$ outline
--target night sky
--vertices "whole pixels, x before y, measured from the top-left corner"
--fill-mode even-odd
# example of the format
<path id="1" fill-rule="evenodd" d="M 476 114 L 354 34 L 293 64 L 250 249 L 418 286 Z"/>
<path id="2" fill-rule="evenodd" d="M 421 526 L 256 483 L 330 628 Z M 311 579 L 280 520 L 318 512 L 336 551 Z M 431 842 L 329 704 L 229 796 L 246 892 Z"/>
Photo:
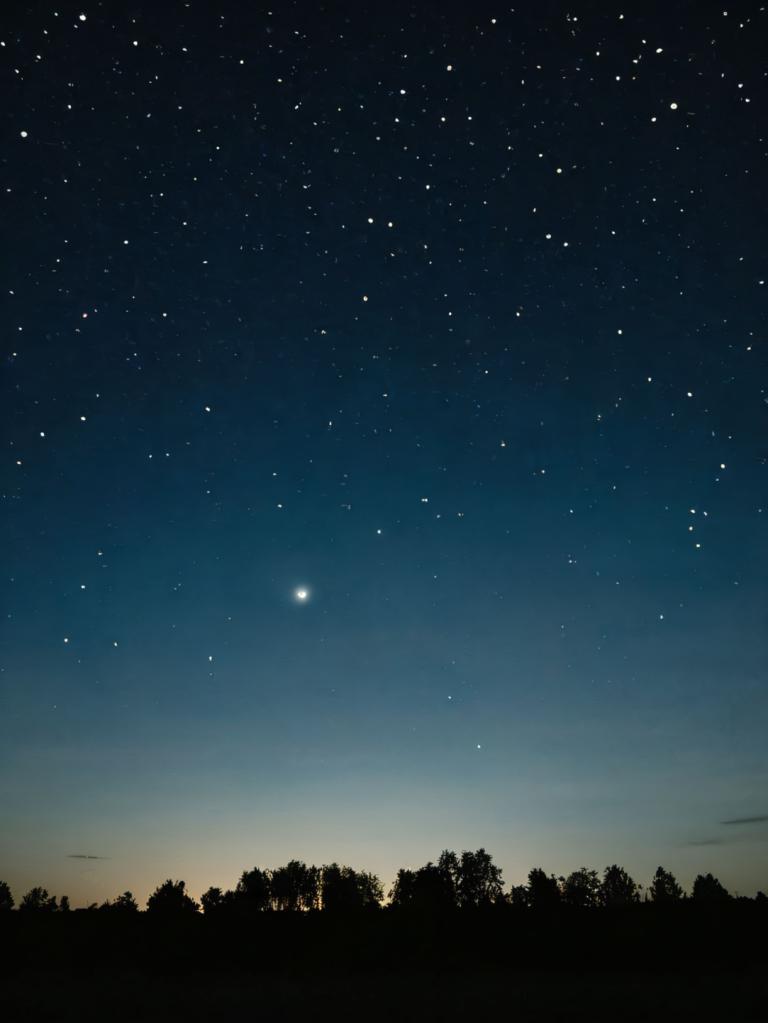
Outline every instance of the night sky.
<path id="1" fill-rule="evenodd" d="M 130 888 L 141 901 L 165 877 L 183 877 L 194 895 L 255 865 L 338 860 L 379 873 L 388 888 L 398 866 L 418 866 L 446 849 L 486 847 L 515 884 L 536 864 L 556 873 L 619 862 L 644 884 L 660 862 L 686 885 L 707 870 L 744 895 L 768 884 L 768 642 L 766 629 L 768 409 L 766 11 L 760 3 L 575 4 L 253 4 L 140 1 L 132 4 L 8 4 L 0 18 L 3 361 L 3 613 L 0 706 L 0 873 L 18 897 L 35 883 L 84 905 Z"/>

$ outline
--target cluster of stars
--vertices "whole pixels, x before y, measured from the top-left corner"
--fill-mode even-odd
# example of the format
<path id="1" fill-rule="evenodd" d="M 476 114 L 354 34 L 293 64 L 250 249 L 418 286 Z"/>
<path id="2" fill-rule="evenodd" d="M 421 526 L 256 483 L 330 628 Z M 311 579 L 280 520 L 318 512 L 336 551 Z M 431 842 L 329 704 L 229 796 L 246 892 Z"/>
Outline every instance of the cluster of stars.
<path id="1" fill-rule="evenodd" d="M 322 617 L 327 647 L 348 620 L 384 621 L 394 635 L 471 648 L 479 622 L 488 622 L 491 676 L 510 634 L 524 647 L 528 604 L 563 645 L 595 633 L 551 672 L 592 679 L 593 657 L 607 658 L 613 617 L 648 624 L 666 639 L 690 595 L 698 601 L 742 535 L 758 537 L 751 495 L 761 455 L 755 427 L 768 401 L 757 364 L 765 352 L 755 294 L 764 283 L 762 239 L 752 223 L 766 160 L 759 119 L 748 118 L 754 60 L 734 61 L 733 33 L 764 28 L 762 11 L 740 21 L 704 9 L 688 11 L 682 31 L 672 20 L 618 14 L 604 20 L 519 9 L 457 29 L 451 16 L 389 22 L 387 37 L 369 45 L 359 13 L 345 26 L 285 9 L 253 14 L 263 33 L 241 34 L 239 17 L 205 13 L 212 35 L 162 17 L 152 46 L 133 15 L 44 12 L 1 42 L 14 95 L 5 189 L 21 244 L 10 275 L 8 332 L 10 509 L 20 548 L 55 597 L 42 615 L 59 661 L 70 662 L 95 621 L 104 644 L 123 636 L 120 661 L 142 645 L 114 622 L 133 616 L 183 658 L 185 619 L 200 636 L 195 656 L 225 693 L 236 654 L 220 657 L 237 601 L 264 614 L 264 646 L 284 628 L 308 645 Z M 118 537 L 102 573 L 86 574 L 94 543 Z M 500 669 L 487 706 L 519 684 Z M 54 50 L 66 74 L 44 78 L 43 64 Z M 483 750 L 467 723 L 462 748 Z M 447 683 L 439 679 L 431 706 L 441 705 Z M 564 631 L 562 605 L 572 608 L 574 628 Z M 61 558 L 44 546 L 61 532 Z"/>

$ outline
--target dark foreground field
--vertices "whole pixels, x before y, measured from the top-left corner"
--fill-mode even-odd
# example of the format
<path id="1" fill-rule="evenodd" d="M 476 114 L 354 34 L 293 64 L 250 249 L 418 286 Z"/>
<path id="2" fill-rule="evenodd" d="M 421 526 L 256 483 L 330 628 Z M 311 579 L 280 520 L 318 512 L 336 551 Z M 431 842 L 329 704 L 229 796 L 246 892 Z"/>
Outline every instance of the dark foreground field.
<path id="1" fill-rule="evenodd" d="M 764 974 L 756 972 L 663 974 L 501 970 L 451 973 L 409 970 L 395 972 L 283 975 L 201 974 L 173 977 L 126 971 L 87 971 L 74 975 L 55 972 L 28 972 L 12 980 L 3 997 L 10 1010 L 4 1017 L 7 1021 L 159 1020 L 393 1020 L 402 1021 L 451 1020 L 569 1021 L 576 1019 L 607 1021 L 768 1021 L 768 988 Z"/>
<path id="2" fill-rule="evenodd" d="M 15 913 L 2 927 L 4 948 L 0 970 L 3 1018 L 10 1021 L 157 1020 L 465 1020 L 768 1021 L 765 914 L 734 906 L 730 912 L 660 914 L 638 907 L 627 913 L 590 915 L 559 913 L 537 918 L 518 913 L 458 913 L 440 918 L 416 919 L 385 912 L 345 919 L 316 914 L 262 914 L 258 919 L 214 922 L 197 916 L 190 920 L 154 920 L 145 913 L 119 922 L 90 912 L 31 919 Z"/>

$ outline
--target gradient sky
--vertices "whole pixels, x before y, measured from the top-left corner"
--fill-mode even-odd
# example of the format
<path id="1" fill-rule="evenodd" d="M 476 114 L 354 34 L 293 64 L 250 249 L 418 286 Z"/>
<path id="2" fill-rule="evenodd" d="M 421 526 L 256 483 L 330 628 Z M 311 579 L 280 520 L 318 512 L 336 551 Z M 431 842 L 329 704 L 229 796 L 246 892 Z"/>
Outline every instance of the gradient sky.
<path id="1" fill-rule="evenodd" d="M 195 895 L 255 865 L 340 860 L 383 876 L 438 856 L 441 849 L 488 848 L 514 883 L 535 864 L 557 873 L 619 861 L 643 884 L 661 862 L 687 885 L 704 870 L 746 895 L 768 885 L 767 501 L 765 11 L 759 3 L 634 5 L 536 5 L 336 4 L 140 3 L 8 6 L 0 18 L 2 92 L 3 618 L 0 687 L 0 873 L 19 896 L 35 883 L 82 904 L 131 888 L 140 900 L 165 877 L 184 877 Z"/>

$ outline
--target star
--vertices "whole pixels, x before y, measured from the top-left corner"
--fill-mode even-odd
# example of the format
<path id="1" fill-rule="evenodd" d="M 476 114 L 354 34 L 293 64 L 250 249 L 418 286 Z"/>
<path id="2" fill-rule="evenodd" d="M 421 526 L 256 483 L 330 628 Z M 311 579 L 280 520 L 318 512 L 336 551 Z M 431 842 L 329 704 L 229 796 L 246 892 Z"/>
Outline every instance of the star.
<path id="1" fill-rule="evenodd" d="M 299 587 L 294 590 L 294 598 L 297 603 L 305 603 L 308 601 L 310 594 L 309 589 L 305 587 Z"/>

